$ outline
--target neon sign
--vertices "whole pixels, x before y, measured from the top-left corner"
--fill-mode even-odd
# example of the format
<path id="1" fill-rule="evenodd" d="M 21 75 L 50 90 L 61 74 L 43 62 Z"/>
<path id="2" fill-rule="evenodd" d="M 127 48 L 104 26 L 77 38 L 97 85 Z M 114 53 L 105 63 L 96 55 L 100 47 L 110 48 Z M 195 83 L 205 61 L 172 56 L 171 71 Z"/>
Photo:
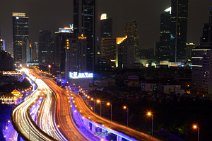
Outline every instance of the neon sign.
<path id="1" fill-rule="evenodd" d="M 84 72 L 84 73 L 73 72 L 69 72 L 69 78 L 74 79 L 84 79 L 93 78 L 93 73 Z"/>

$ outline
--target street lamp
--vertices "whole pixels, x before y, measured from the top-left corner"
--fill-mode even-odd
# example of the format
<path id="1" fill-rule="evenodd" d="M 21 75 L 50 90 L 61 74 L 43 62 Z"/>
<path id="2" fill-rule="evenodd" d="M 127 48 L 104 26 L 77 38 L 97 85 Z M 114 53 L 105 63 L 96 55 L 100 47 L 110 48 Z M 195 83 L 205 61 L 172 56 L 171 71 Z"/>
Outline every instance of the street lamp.
<path id="1" fill-rule="evenodd" d="M 110 114 L 111 118 L 110 116 L 112 122 L 112 104 L 109 102 L 107 102 L 106 104 L 109 108 L 109 105 L 111 109 L 110 110 Z"/>
<path id="2" fill-rule="evenodd" d="M 125 104 L 123 107 L 123 110 L 126 110 L 127 116 L 127 120 L 126 123 L 128 127 L 128 114 L 129 110 L 127 106 Z"/>
<path id="3" fill-rule="evenodd" d="M 200 132 L 199 134 L 200 130 L 200 129 L 198 125 L 199 124 L 193 124 L 192 127 L 193 130 L 197 130 L 198 141 L 199 141 L 199 136 Z"/>
<path id="4" fill-rule="evenodd" d="M 96 99 L 92 98 L 89 100 L 93 101 L 93 110 L 95 114 L 95 100 Z"/>
<path id="5" fill-rule="evenodd" d="M 97 99 L 96 102 L 98 104 L 100 104 L 100 117 L 101 115 L 101 100 Z"/>
<path id="6" fill-rule="evenodd" d="M 146 115 L 147 117 L 151 117 L 152 121 L 152 137 L 154 132 L 154 130 L 153 132 L 154 128 L 154 117 L 152 112 L 151 111 L 147 111 Z"/>
<path id="7" fill-rule="evenodd" d="M 50 74 L 51 65 L 48 65 L 48 68 Z"/>

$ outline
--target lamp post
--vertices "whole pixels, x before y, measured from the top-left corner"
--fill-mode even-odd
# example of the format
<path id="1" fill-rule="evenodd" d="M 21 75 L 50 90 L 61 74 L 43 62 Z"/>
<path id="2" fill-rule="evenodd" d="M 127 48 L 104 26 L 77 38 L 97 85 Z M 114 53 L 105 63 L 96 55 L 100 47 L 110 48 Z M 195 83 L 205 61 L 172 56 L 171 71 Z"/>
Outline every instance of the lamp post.
<path id="1" fill-rule="evenodd" d="M 123 107 L 123 110 L 126 110 L 127 116 L 127 118 L 126 123 L 128 127 L 128 114 L 129 110 L 127 106 L 125 104 Z"/>
<path id="2" fill-rule="evenodd" d="M 97 99 L 96 102 L 98 104 L 100 104 L 100 117 L 101 115 L 101 100 Z"/>
<path id="3" fill-rule="evenodd" d="M 197 130 L 197 135 L 198 139 L 197 140 L 199 141 L 200 136 L 199 138 L 200 133 L 200 129 L 198 125 L 199 124 L 193 124 L 192 127 L 193 130 Z"/>
<path id="4" fill-rule="evenodd" d="M 108 102 L 105 104 L 109 107 L 110 105 L 110 118 L 112 122 L 112 104 L 109 102 Z"/>
<path id="5" fill-rule="evenodd" d="M 154 117 L 152 112 L 151 111 L 147 111 L 146 115 L 147 117 L 151 117 L 152 123 L 152 128 L 151 126 L 152 130 L 151 128 L 152 131 L 151 132 L 153 137 L 154 129 Z"/>
<path id="6" fill-rule="evenodd" d="M 93 101 L 93 110 L 95 114 L 95 100 L 96 99 L 92 98 L 89 100 Z"/>
<path id="7" fill-rule="evenodd" d="M 50 74 L 51 65 L 48 65 L 48 68 Z"/>

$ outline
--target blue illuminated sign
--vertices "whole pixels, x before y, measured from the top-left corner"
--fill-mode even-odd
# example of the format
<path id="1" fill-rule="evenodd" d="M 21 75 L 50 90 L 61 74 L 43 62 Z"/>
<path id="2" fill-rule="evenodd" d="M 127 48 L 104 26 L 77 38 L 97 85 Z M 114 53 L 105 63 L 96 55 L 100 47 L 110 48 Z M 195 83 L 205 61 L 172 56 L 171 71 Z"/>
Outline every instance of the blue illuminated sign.
<path id="1" fill-rule="evenodd" d="M 73 72 L 69 72 L 69 78 L 74 79 L 84 79 L 93 78 L 93 73 L 84 72 L 84 73 Z"/>

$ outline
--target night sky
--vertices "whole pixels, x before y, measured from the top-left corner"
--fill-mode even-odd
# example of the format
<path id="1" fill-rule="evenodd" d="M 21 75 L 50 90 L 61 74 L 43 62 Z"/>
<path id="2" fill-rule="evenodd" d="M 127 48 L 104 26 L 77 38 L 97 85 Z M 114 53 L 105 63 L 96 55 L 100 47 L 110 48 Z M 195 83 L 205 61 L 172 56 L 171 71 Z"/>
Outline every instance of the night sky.
<path id="1" fill-rule="evenodd" d="M 12 20 L 11 16 L 13 11 L 20 12 L 26 12 L 30 19 L 30 38 L 33 42 L 38 40 L 38 34 L 40 29 L 47 29 L 55 31 L 60 27 L 67 25 L 72 22 L 72 0 L 0 0 L 0 31 L 4 39 L 6 39 L 8 51 L 12 52 L 11 51 L 12 43 Z M 128 22 L 134 20 L 138 21 L 140 42 L 142 48 L 149 48 L 155 46 L 155 42 L 159 40 L 159 36 L 160 14 L 163 10 L 170 6 L 170 0 L 105 0 L 97 0 L 97 14 L 98 18 L 103 11 L 104 12 L 108 13 L 111 18 L 113 18 L 113 22 L 114 36 L 119 36 L 123 35 L 123 25 Z M 212 0 L 189 0 L 188 40 L 189 42 L 193 42 L 198 43 L 202 30 L 203 24 L 208 21 L 208 12 L 211 5 L 212 7 Z"/>

